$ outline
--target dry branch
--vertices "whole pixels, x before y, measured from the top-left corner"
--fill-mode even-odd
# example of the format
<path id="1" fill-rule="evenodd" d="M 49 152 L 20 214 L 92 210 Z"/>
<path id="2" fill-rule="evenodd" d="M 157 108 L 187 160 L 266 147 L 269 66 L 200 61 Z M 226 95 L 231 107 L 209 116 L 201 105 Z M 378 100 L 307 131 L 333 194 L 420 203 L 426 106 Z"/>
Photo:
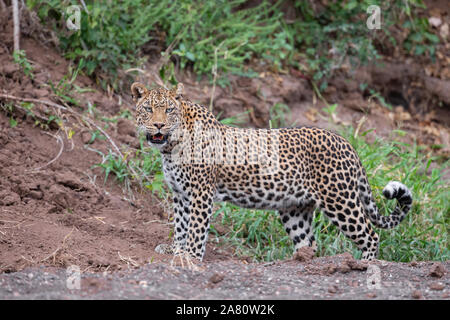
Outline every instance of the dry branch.
<path id="1" fill-rule="evenodd" d="M 13 35 L 14 39 L 14 51 L 16 51 L 16 52 L 20 50 L 20 26 L 19 13 L 18 0 L 12 0 L 13 10 L 13 17 L 14 31 Z"/>
<path id="2" fill-rule="evenodd" d="M 43 132 L 50 136 L 54 137 L 61 146 L 60 145 L 60 149 L 56 157 L 44 165 L 40 167 L 30 170 L 26 170 L 30 172 L 35 172 L 40 170 L 48 166 L 57 160 L 61 155 L 64 149 L 64 145 L 63 140 L 58 134 L 58 136 L 50 134 L 46 132 Z"/>

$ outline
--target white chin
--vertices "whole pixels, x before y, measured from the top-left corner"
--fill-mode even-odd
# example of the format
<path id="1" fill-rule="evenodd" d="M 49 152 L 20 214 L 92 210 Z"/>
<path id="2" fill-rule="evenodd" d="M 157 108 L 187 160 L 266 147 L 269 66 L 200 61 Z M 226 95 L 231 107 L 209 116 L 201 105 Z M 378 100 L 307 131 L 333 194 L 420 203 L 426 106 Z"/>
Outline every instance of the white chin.
<path id="1" fill-rule="evenodd" d="M 147 141 L 148 145 L 151 147 L 155 148 L 160 149 L 166 145 L 166 142 L 160 144 L 158 143 L 152 143 L 151 141 Z"/>

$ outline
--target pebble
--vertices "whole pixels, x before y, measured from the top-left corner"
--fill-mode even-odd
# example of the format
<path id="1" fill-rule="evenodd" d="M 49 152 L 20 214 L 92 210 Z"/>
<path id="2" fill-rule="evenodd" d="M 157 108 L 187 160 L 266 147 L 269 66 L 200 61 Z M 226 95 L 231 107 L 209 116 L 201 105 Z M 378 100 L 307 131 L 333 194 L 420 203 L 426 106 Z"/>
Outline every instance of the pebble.
<path id="1" fill-rule="evenodd" d="M 429 275 L 433 277 L 440 278 L 445 274 L 445 269 L 442 263 L 433 263 L 433 264 L 430 269 Z"/>
<path id="2" fill-rule="evenodd" d="M 442 283 L 438 282 L 434 282 L 430 284 L 429 288 L 432 290 L 439 291 L 444 289 L 445 287 L 446 286 Z"/>
<path id="3" fill-rule="evenodd" d="M 218 273 L 214 273 L 210 278 L 209 280 L 210 282 L 215 284 L 221 282 L 224 278 L 224 276 L 223 275 Z"/>
<path id="4" fill-rule="evenodd" d="M 411 295 L 413 297 L 411 298 L 418 299 L 423 299 L 423 296 L 420 290 L 414 290 Z"/>
<path id="5" fill-rule="evenodd" d="M 332 285 L 328 288 L 328 292 L 333 294 L 337 292 L 338 290 L 338 286 L 334 285 Z"/>

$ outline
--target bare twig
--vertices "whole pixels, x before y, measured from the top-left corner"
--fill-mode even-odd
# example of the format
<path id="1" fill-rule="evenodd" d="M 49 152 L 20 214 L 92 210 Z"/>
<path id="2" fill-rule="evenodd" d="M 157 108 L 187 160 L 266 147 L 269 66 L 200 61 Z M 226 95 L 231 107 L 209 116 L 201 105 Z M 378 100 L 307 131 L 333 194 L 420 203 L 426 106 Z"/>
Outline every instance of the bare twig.
<path id="1" fill-rule="evenodd" d="M 121 255 L 119 251 L 118 250 L 118 255 L 120 260 L 124 261 L 127 265 L 129 268 L 130 264 L 135 267 L 139 267 L 139 263 L 138 263 L 135 261 L 130 257 L 126 257 Z"/>
<path id="2" fill-rule="evenodd" d="M 50 136 L 54 137 L 61 146 L 59 151 L 56 157 L 54 158 L 46 164 L 42 166 L 31 170 L 27 170 L 27 172 L 32 172 L 39 171 L 39 170 L 48 166 L 54 162 L 60 157 L 62 153 L 64 148 L 64 144 L 62 139 L 61 136 L 58 135 L 58 136 L 50 134 L 46 132 L 43 132 L 46 134 Z"/>
<path id="3" fill-rule="evenodd" d="M 212 71 L 213 77 L 213 85 L 210 101 L 210 103 L 209 109 L 212 113 L 213 105 L 213 101 L 216 88 L 217 72 L 217 61 L 218 49 L 223 45 L 224 41 L 223 41 L 215 48 L 214 53 L 214 63 Z"/>
<path id="4" fill-rule="evenodd" d="M 367 117 L 365 114 L 358 122 L 357 128 L 356 129 L 354 133 L 354 138 L 356 138 L 359 134 L 359 132 L 363 124 L 367 119 Z"/>
<path id="5" fill-rule="evenodd" d="M 5 12 L 7 8 L 3 0 L 0 0 L 0 6 L 3 12 Z"/>
<path id="6" fill-rule="evenodd" d="M 13 35 L 14 39 L 14 51 L 19 51 L 20 49 L 19 40 L 20 42 L 20 24 L 19 15 L 18 0 L 12 0 L 13 10 L 13 17 L 14 31 Z"/>
<path id="7" fill-rule="evenodd" d="M 56 255 L 58 252 L 59 251 L 64 248 L 65 244 L 65 241 L 69 238 L 72 233 L 76 228 L 74 226 L 71 231 L 65 236 L 62 242 L 62 245 L 59 247 L 49 255 L 45 258 L 39 261 L 39 263 L 41 263 L 47 260 L 52 257 L 53 257 L 53 262 L 55 265 Z"/>

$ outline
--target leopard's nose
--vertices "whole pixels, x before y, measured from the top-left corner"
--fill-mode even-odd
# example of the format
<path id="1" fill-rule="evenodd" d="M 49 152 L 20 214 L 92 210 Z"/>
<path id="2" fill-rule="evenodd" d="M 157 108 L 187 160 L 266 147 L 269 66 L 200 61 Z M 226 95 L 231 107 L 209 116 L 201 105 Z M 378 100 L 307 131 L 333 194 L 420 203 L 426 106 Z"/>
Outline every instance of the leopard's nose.
<path id="1" fill-rule="evenodd" d="M 160 129 L 166 125 L 163 123 L 154 123 L 154 126 L 159 129 Z"/>

